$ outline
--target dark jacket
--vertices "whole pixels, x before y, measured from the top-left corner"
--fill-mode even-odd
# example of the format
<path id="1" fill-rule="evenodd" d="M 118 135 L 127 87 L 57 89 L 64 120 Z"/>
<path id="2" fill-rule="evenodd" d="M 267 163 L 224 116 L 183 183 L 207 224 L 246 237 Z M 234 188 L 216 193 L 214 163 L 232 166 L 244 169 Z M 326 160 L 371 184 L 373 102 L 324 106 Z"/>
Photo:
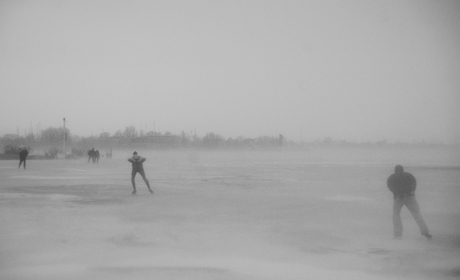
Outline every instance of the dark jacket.
<path id="1" fill-rule="evenodd" d="M 405 196 L 412 195 L 415 193 L 416 187 L 416 180 L 414 176 L 410 173 L 406 172 L 396 172 L 390 176 L 389 177 L 387 181 L 387 185 L 390 190 L 394 195 L 396 197 L 401 197 Z"/>
<path id="2" fill-rule="evenodd" d="M 132 157 L 127 160 L 132 163 L 132 166 L 133 170 L 139 170 L 143 169 L 143 162 L 147 159 L 136 155 Z"/>
<path id="3" fill-rule="evenodd" d="M 20 151 L 19 154 L 20 159 L 26 159 L 27 155 L 28 155 L 28 151 L 25 149 L 24 149 Z"/>

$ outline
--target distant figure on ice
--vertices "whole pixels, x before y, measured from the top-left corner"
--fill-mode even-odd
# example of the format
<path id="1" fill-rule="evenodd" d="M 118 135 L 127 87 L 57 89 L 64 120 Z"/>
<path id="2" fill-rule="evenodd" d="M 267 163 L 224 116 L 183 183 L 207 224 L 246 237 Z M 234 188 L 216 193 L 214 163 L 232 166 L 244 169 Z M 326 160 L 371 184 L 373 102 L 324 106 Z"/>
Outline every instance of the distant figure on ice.
<path id="1" fill-rule="evenodd" d="M 109 151 L 106 151 L 106 157 L 107 159 L 112 158 L 112 150 L 111 148 L 109 153 Z"/>
<path id="2" fill-rule="evenodd" d="M 97 149 L 94 153 L 94 157 L 98 164 L 100 157 L 100 153 Z"/>
<path id="3" fill-rule="evenodd" d="M 93 147 L 92 149 L 88 151 L 88 163 L 89 163 L 91 159 L 94 164 L 96 161 L 96 152 Z"/>
<path id="4" fill-rule="evenodd" d="M 28 150 L 25 148 L 23 148 L 19 153 L 19 158 L 20 160 L 18 168 L 20 168 L 22 163 L 23 163 L 23 168 L 26 169 L 26 159 L 28 155 Z"/>
<path id="5" fill-rule="evenodd" d="M 135 150 L 132 157 L 127 160 L 132 163 L 132 173 L 131 180 L 133 188 L 133 190 L 132 195 L 136 194 L 135 177 L 138 172 L 142 177 L 148 188 L 149 192 L 153 194 L 153 192 L 150 187 L 149 182 L 146 177 L 143 167 L 143 162 L 147 159 L 139 156 Z"/>
<path id="6" fill-rule="evenodd" d="M 413 216 L 419 227 L 422 235 L 431 240 L 432 237 L 421 214 L 418 202 L 415 197 L 416 181 L 415 177 L 410 173 L 404 171 L 403 166 L 397 165 L 395 168 L 395 172 L 387 179 L 387 186 L 394 195 L 393 214 L 394 236 L 395 239 L 402 239 L 403 227 L 400 215 L 401 210 L 404 205 L 407 207 Z"/>

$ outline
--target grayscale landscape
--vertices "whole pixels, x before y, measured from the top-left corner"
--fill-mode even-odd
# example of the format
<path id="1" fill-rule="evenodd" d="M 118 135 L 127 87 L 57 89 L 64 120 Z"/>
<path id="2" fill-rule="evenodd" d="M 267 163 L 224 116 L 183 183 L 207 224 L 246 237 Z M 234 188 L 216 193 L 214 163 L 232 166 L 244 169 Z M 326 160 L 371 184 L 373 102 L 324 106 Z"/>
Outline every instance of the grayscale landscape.
<path id="1" fill-rule="evenodd" d="M 0 0 L 0 280 L 151 280 L 460 280 L 460 0 L 41 0 Z M 417 179 L 416 200 L 406 191 L 401 201 L 417 201 L 430 232 L 423 236 L 407 208 L 402 208 L 403 239 L 393 239 L 393 195 L 387 187 L 387 179 L 399 164 Z M 146 159 L 143 167 L 154 193 L 150 193 L 140 174 L 136 176 L 137 194 L 132 196 L 131 171 L 141 171 L 142 158 L 127 162 L 135 150 Z M 405 180 L 400 189 L 413 187 Z M 20 154 L 26 162 L 18 168 Z M 94 162 L 88 160 L 88 153 L 95 155 Z"/>
<path id="2" fill-rule="evenodd" d="M 127 160 L 133 151 L 116 150 L 112 159 L 102 158 L 99 163 L 87 163 L 86 158 L 75 160 L 29 160 L 26 170 L 17 168 L 16 160 L 0 161 L 0 220 L 1 228 L 0 251 L 0 279 L 7 279 L 214 279 L 414 279 L 458 279 L 460 275 L 460 164 L 457 150 L 415 149 L 392 150 L 330 149 L 313 150 L 231 151 L 137 151 L 147 159 L 143 166 L 155 194 L 150 194 L 140 176 L 136 178 L 138 193 L 131 196 L 130 164 Z M 403 164 L 407 171 L 415 175 L 418 181 L 417 196 L 423 215 L 434 237 L 431 241 L 423 237 L 407 209 L 403 209 L 404 236 L 402 240 L 392 240 L 392 196 L 386 186 L 386 180 L 396 164 Z"/>

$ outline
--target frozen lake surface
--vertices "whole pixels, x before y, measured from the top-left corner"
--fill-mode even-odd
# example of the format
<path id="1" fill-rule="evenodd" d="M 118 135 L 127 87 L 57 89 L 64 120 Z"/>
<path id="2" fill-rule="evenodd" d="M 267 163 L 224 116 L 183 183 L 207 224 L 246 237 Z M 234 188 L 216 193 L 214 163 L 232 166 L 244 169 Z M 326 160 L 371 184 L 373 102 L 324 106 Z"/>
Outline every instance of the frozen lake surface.
<path id="1" fill-rule="evenodd" d="M 460 158 L 453 151 L 417 150 L 381 151 L 372 150 L 286 151 L 195 151 L 143 151 L 138 149 L 139 154 L 147 158 L 143 167 L 155 193 L 151 196 L 139 174 L 136 179 L 138 195 L 131 195 L 130 164 L 127 160 L 133 151 L 116 151 L 112 160 L 102 158 L 98 164 L 87 163 L 86 159 L 76 160 L 31 160 L 27 162 L 27 170 L 17 169 L 18 161 L 0 161 L 0 279 L 283 279 L 460 279 Z M 405 207 L 402 212 L 404 235 L 402 240 L 392 240 L 392 196 L 385 185 L 396 164 L 401 164 L 418 179 L 417 197 L 422 213 L 434 238 L 430 241 L 421 236 L 416 224 Z"/>

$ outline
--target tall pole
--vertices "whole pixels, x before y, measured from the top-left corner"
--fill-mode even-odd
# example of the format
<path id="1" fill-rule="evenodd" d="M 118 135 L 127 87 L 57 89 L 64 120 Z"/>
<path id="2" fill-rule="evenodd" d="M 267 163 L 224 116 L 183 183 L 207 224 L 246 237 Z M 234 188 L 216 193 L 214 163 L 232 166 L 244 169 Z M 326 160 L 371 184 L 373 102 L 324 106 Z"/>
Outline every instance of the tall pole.
<path id="1" fill-rule="evenodd" d="M 66 121 L 64 117 L 63 119 L 63 126 L 64 124 L 63 128 L 64 126 L 63 133 L 63 143 L 64 157 L 65 159 L 66 153 L 66 130 L 65 123 Z"/>

